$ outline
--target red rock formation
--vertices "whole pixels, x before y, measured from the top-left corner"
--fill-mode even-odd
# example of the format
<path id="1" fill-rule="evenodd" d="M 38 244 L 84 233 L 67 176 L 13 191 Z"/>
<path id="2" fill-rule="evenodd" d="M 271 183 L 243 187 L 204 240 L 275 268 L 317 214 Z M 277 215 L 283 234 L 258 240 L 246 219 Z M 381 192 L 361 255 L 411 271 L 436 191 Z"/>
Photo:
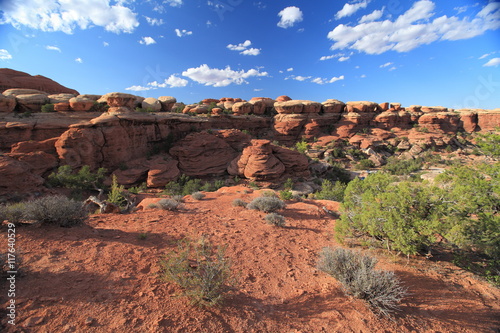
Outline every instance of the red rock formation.
<path id="1" fill-rule="evenodd" d="M 76 95 L 80 94 L 76 90 L 70 89 L 46 77 L 40 75 L 32 76 L 27 73 L 6 68 L 0 68 L 0 92 L 13 88 L 22 88 L 39 90 L 50 94 L 67 93 Z"/>
<path id="2" fill-rule="evenodd" d="M 357 112 L 361 113 L 370 112 L 378 112 L 379 110 L 379 106 L 377 103 L 366 101 L 354 101 L 352 102 L 347 102 L 346 104 L 346 108 L 347 112 Z"/>
<path id="3" fill-rule="evenodd" d="M 15 107 L 17 103 L 15 97 L 11 96 L 8 96 L 0 95 L 0 112 L 10 112 L 14 111 Z"/>
<path id="4" fill-rule="evenodd" d="M 169 96 L 161 96 L 157 99 L 160 101 L 162 107 L 162 111 L 166 112 L 170 112 L 177 101 L 175 97 Z"/>
<path id="5" fill-rule="evenodd" d="M 159 155 L 154 157 L 147 161 L 147 165 L 149 169 L 147 177 L 147 187 L 164 187 L 168 183 L 176 179 L 180 176 L 180 171 L 178 167 L 178 161 L 174 159 L 167 155 Z"/>
<path id="6" fill-rule="evenodd" d="M 323 109 L 324 113 L 334 113 L 339 114 L 344 112 L 345 104 L 345 103 L 335 99 L 329 99 L 321 104 L 323 104 Z"/>
<path id="7" fill-rule="evenodd" d="M 450 112 L 435 112 L 431 113 L 424 114 L 419 118 L 418 122 L 420 126 L 429 130 L 434 131 L 441 131 L 451 133 L 456 133 L 460 127 L 460 121 L 459 114 Z"/>
<path id="8" fill-rule="evenodd" d="M 242 115 L 249 114 L 253 113 L 253 104 L 248 102 L 237 102 L 232 106 L 232 110 L 235 116 L 236 115 Z"/>
<path id="9" fill-rule="evenodd" d="M 69 102 L 70 106 L 73 111 L 77 111 L 84 112 L 89 111 L 91 110 L 93 106 L 95 101 L 94 100 L 80 97 L 74 97 L 69 100 Z"/>
<path id="10" fill-rule="evenodd" d="M 204 132 L 199 133 L 192 133 L 188 135 L 183 139 L 177 142 L 170 150 L 170 154 L 176 158 L 179 162 L 179 168 L 181 172 L 189 176 L 196 177 L 215 175 L 221 175 L 225 173 L 229 164 L 235 157 L 237 153 L 228 143 L 214 135 Z"/>
<path id="11" fill-rule="evenodd" d="M 288 96 L 284 95 L 283 95 L 281 96 L 280 96 L 276 98 L 276 102 L 283 102 L 292 100 L 293 99 Z"/>
<path id="12" fill-rule="evenodd" d="M 251 140 L 251 146 L 244 149 L 240 155 L 232 161 L 228 168 L 229 175 L 236 175 L 254 180 L 270 180 L 279 178 L 285 171 L 285 165 L 275 156 L 273 154 L 271 143 L 269 140 Z"/>
<path id="13" fill-rule="evenodd" d="M 2 175 L 0 178 L 0 193 L 25 192 L 35 189 L 44 183 L 44 179 L 38 175 L 32 173 L 32 167 L 28 164 L 17 160 L 11 157 L 3 155 L 0 155 L 0 174 Z"/>
<path id="14" fill-rule="evenodd" d="M 480 130 L 483 131 L 491 131 L 496 129 L 494 128 L 500 127 L 500 109 L 493 109 L 495 110 L 482 111 L 478 111 L 477 115 L 478 117 L 478 125 Z"/>

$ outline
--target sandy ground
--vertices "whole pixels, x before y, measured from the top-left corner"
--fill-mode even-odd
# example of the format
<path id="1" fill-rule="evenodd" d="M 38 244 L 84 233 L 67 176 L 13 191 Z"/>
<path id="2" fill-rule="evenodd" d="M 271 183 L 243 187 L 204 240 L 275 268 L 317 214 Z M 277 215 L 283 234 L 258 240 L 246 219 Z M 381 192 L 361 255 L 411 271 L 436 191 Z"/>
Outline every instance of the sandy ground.
<path id="1" fill-rule="evenodd" d="M 16 279 L 16 326 L 8 325 L 6 316 L 7 284 L 2 282 L 0 314 L 4 332 L 281 332 L 498 332 L 500 328 L 500 291 L 450 263 L 417 257 L 408 259 L 378 251 L 379 268 L 394 270 L 411 293 L 402 303 L 402 311 L 392 320 L 377 317 L 368 310 L 364 302 L 344 295 L 336 280 L 315 268 L 318 253 L 323 246 L 335 245 L 333 228 L 336 220 L 322 209 L 322 204 L 314 201 L 290 202 L 281 213 L 287 220 L 287 228 L 272 227 L 263 220 L 265 213 L 232 206 L 232 201 L 238 197 L 248 202 L 258 193 L 246 193 L 247 188 L 233 187 L 210 193 L 200 202 L 187 197 L 182 209 L 177 212 L 148 209 L 125 215 L 92 215 L 86 225 L 70 228 L 50 226 L 17 226 L 17 247 L 23 251 L 22 276 Z M 177 285 L 159 280 L 159 260 L 164 253 L 176 248 L 177 241 L 186 237 L 197 238 L 204 235 L 215 245 L 227 245 L 226 255 L 231 258 L 238 285 L 222 307 L 202 308 L 191 305 Z M 6 244 L 6 227 L 2 226 L 2 244 Z"/>

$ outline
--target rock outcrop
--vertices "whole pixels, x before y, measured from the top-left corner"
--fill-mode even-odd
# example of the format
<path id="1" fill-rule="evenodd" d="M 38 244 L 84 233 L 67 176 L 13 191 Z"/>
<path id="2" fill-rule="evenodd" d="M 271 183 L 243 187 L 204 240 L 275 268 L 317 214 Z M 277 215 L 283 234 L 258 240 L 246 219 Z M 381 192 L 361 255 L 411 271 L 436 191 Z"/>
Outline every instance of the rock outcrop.
<path id="1" fill-rule="evenodd" d="M 6 68 L 0 68 L 0 92 L 13 88 L 18 88 L 33 89 L 45 92 L 49 94 L 53 94 L 66 93 L 76 95 L 80 94 L 76 90 L 65 87 L 49 78 L 39 75 L 32 76 L 27 73 Z"/>

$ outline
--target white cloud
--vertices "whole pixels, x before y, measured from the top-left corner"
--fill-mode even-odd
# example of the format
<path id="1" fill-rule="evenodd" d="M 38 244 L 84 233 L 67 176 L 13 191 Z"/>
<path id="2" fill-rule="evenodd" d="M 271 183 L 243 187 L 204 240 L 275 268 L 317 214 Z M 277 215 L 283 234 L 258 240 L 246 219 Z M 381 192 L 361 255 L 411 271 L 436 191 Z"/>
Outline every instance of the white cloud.
<path id="1" fill-rule="evenodd" d="M 150 24 L 152 26 L 159 26 L 164 24 L 165 22 L 164 23 L 163 19 L 151 18 L 147 16 L 144 16 L 148 24 Z"/>
<path id="2" fill-rule="evenodd" d="M 3 14 L 2 23 L 7 23 L 12 25 L 17 28 L 24 26 L 31 28 L 49 32 L 60 31 L 71 35 L 77 27 L 83 30 L 95 26 L 103 27 L 107 31 L 115 33 L 131 33 L 139 24 L 135 13 L 129 8 L 124 6 L 120 3 L 110 4 L 110 0 L 65 1 L 49 0 L 25 0 L 21 1 L 10 1 L 3 9 Z"/>
<path id="3" fill-rule="evenodd" d="M 323 61 L 332 59 L 336 57 L 336 55 L 332 55 L 328 56 L 322 56 L 320 59 L 320 61 Z"/>
<path id="4" fill-rule="evenodd" d="M 48 50 L 52 50 L 54 51 L 61 52 L 61 49 L 59 47 L 55 46 L 46 45 L 48 46 L 44 47 Z"/>
<path id="5" fill-rule="evenodd" d="M 165 79 L 163 83 L 159 84 L 155 81 L 147 84 L 152 87 L 163 88 L 167 87 L 167 86 L 171 88 L 178 87 L 183 87 L 187 86 L 188 82 L 188 81 L 182 78 L 178 77 L 174 75 L 170 75 L 169 79 Z"/>
<path id="6" fill-rule="evenodd" d="M 190 68 L 183 72 L 182 75 L 191 79 L 199 83 L 207 86 L 224 87 L 233 84 L 239 85 L 245 83 L 249 83 L 245 80 L 251 77 L 257 77 L 268 76 L 268 72 L 261 72 L 255 69 L 235 71 L 228 66 L 224 69 L 210 68 L 208 65 L 204 64 L 196 68 Z"/>
<path id="7" fill-rule="evenodd" d="M 379 66 L 379 68 L 383 68 L 388 67 L 394 64 L 392 62 L 388 62 L 384 64 Z"/>
<path id="8" fill-rule="evenodd" d="M 242 51 L 241 53 L 240 51 L 240 54 L 245 55 L 250 55 L 255 56 L 259 55 L 261 50 L 256 48 L 250 48 L 250 49 Z"/>
<path id="9" fill-rule="evenodd" d="M 142 38 L 139 42 L 140 44 L 147 45 L 155 44 L 157 42 L 151 37 L 142 37 Z"/>
<path id="10" fill-rule="evenodd" d="M 294 68 L 288 68 L 287 71 L 290 72 L 294 70 Z"/>
<path id="11" fill-rule="evenodd" d="M 279 18 L 280 16 L 280 20 L 277 25 L 277 26 L 283 28 L 288 28 L 292 27 L 296 24 L 295 23 L 303 21 L 303 14 L 301 10 L 297 7 L 293 6 L 289 6 L 291 7 L 287 7 L 278 13 Z"/>
<path id="12" fill-rule="evenodd" d="M 242 43 L 235 45 L 231 44 L 227 45 L 227 48 L 233 51 L 242 51 L 246 49 L 253 43 L 249 40 L 247 40 L 243 43 Z"/>
<path id="13" fill-rule="evenodd" d="M 178 37 L 182 37 L 190 35 L 192 35 L 193 32 L 191 31 L 189 31 L 185 29 L 181 30 L 179 29 L 175 29 L 176 34 Z"/>
<path id="14" fill-rule="evenodd" d="M 360 78 L 364 78 L 368 77 L 364 74 L 360 76 L 362 77 Z"/>
<path id="15" fill-rule="evenodd" d="M 496 51 L 490 53 L 484 54 L 480 57 L 477 59 L 481 60 L 490 56 L 498 52 Z"/>
<path id="16" fill-rule="evenodd" d="M 295 80 L 300 81 L 302 81 L 300 82 L 307 80 L 311 78 L 311 76 L 303 77 L 305 76 L 296 76 L 292 78 Z"/>
<path id="17" fill-rule="evenodd" d="M 244 42 L 236 45 L 231 44 L 227 45 L 227 48 L 233 51 L 241 51 L 240 54 L 245 55 L 251 55 L 256 56 L 260 54 L 261 49 L 253 48 L 248 49 L 248 47 L 252 45 L 252 43 L 249 39 Z"/>
<path id="18" fill-rule="evenodd" d="M 109 43 L 104 41 L 103 44 L 104 48 L 105 47 L 109 46 Z"/>
<path id="19" fill-rule="evenodd" d="M 392 71 L 397 69 L 398 68 L 394 66 L 390 68 L 389 71 Z"/>
<path id="20" fill-rule="evenodd" d="M 357 12 L 358 10 L 366 8 L 368 4 L 371 0 L 362 0 L 362 1 L 352 4 L 346 3 L 342 9 L 336 13 L 335 17 L 337 20 L 346 17 L 350 16 Z"/>
<path id="21" fill-rule="evenodd" d="M 329 83 L 333 83 L 340 80 L 344 80 L 346 78 L 344 77 L 346 76 L 342 75 L 338 77 L 332 77 L 334 78 L 330 79 Z"/>
<path id="22" fill-rule="evenodd" d="M 340 57 L 338 60 L 339 62 L 343 62 L 348 60 L 351 58 L 348 56 L 342 56 L 344 57 Z"/>
<path id="23" fill-rule="evenodd" d="M 482 66 L 485 67 L 493 67 L 491 66 L 498 67 L 496 66 L 500 65 L 500 58 L 494 58 L 492 59 L 491 59 L 486 63 Z"/>
<path id="24" fill-rule="evenodd" d="M 333 83 L 340 80 L 344 80 L 344 76 L 343 75 L 338 77 L 333 77 L 330 79 L 322 78 L 318 77 L 311 80 L 312 83 L 320 84 L 321 85 L 331 83 Z"/>
<path id="25" fill-rule="evenodd" d="M 138 85 L 133 85 L 133 86 L 126 88 L 125 89 L 125 90 L 136 91 L 145 91 L 153 89 L 154 88 L 148 87 L 146 87 Z"/>
<path id="26" fill-rule="evenodd" d="M 384 8 L 380 9 L 382 10 L 376 10 L 371 13 L 372 14 L 364 15 L 359 21 L 359 23 L 365 23 L 375 21 L 381 18 L 383 14 Z"/>
<path id="27" fill-rule="evenodd" d="M 447 17 L 446 15 L 433 19 L 435 4 L 429 0 L 419 0 L 413 4 L 411 8 L 392 21 L 390 20 L 367 22 L 352 26 L 341 24 L 328 33 L 328 38 L 334 42 L 331 49 L 352 49 L 369 54 L 380 54 L 390 50 L 401 52 L 407 52 L 420 46 L 442 40 L 450 41 L 471 38 L 482 34 L 488 30 L 495 30 L 500 28 L 500 2 L 489 2 L 474 18 L 466 17 L 461 19 L 455 16 Z"/>
<path id="28" fill-rule="evenodd" d="M 0 49 L 0 60 L 8 60 L 12 59 L 12 55 L 5 49 Z"/>
<path id="29" fill-rule="evenodd" d="M 75 59 L 75 62 L 79 63 L 83 63 L 83 60 L 82 59 L 78 57 L 78 58 Z"/>
<path id="30" fill-rule="evenodd" d="M 183 0 L 167 0 L 165 1 L 164 2 L 164 3 L 168 3 L 170 6 L 175 7 L 181 7 L 183 4 Z"/>

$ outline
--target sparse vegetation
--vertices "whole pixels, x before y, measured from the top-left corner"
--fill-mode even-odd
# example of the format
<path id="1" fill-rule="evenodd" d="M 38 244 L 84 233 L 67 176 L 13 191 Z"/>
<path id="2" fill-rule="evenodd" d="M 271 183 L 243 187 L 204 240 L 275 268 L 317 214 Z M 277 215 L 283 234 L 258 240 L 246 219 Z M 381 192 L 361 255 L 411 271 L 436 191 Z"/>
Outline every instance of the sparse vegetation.
<path id="1" fill-rule="evenodd" d="M 476 143 L 480 150 L 482 152 L 486 155 L 496 158 L 500 157 L 500 128 L 496 128 L 496 132 L 491 132 L 482 134 L 478 134 L 476 139 Z"/>
<path id="2" fill-rule="evenodd" d="M 357 170 L 361 170 L 370 169 L 374 167 L 376 167 L 375 166 L 374 162 L 369 159 L 362 159 L 355 165 L 355 169 Z"/>
<path id="3" fill-rule="evenodd" d="M 284 191 L 280 191 L 279 194 L 280 199 L 284 200 L 284 201 L 288 200 L 292 200 L 294 198 L 293 195 L 292 191 L 288 190 L 282 190 Z"/>
<path id="4" fill-rule="evenodd" d="M 175 211 L 179 209 L 181 203 L 179 201 L 172 199 L 160 199 L 157 204 L 161 209 L 171 211 Z"/>
<path id="5" fill-rule="evenodd" d="M 247 207 L 247 203 L 241 199 L 235 199 L 234 201 L 233 199 L 232 206 L 237 207 L 245 207 L 245 208 Z"/>
<path id="6" fill-rule="evenodd" d="M 267 222 L 269 224 L 280 227 L 284 227 L 286 224 L 286 222 L 285 217 L 276 213 L 268 213 L 264 218 Z"/>
<path id="7" fill-rule="evenodd" d="M 248 209 L 258 210 L 266 213 L 270 213 L 284 208 L 285 207 L 285 203 L 281 200 L 279 198 L 272 196 L 274 197 L 260 197 L 256 198 L 250 202 L 247 206 Z"/>
<path id="8" fill-rule="evenodd" d="M 106 168 L 99 168 L 95 173 L 91 172 L 90 167 L 86 165 L 81 168 L 77 173 L 74 173 L 69 165 L 65 165 L 58 168 L 57 172 L 50 174 L 47 179 L 46 184 L 51 187 L 61 187 L 82 190 L 94 190 L 102 187 L 102 182 L 106 173 Z"/>
<path id="9" fill-rule="evenodd" d="M 41 112 L 47 113 L 48 112 L 55 112 L 54 104 L 45 104 L 41 106 Z"/>
<path id="10" fill-rule="evenodd" d="M 419 157 L 415 159 L 399 159 L 393 156 L 388 159 L 386 165 L 381 169 L 384 171 L 389 173 L 393 175 L 408 175 L 411 173 L 421 170 L 423 165 L 423 159 Z"/>
<path id="11" fill-rule="evenodd" d="M 192 198 L 196 200 L 202 200 L 205 196 L 206 195 L 201 192 L 195 192 L 191 194 Z"/>
<path id="12" fill-rule="evenodd" d="M 399 304 L 407 294 L 406 288 L 403 287 L 400 281 L 393 272 L 376 270 L 374 269 L 377 262 L 376 258 L 365 256 L 359 253 L 353 251 L 340 248 L 334 248 L 327 247 L 321 251 L 318 262 L 318 268 L 337 279 L 341 283 L 346 294 L 366 301 L 372 311 L 377 314 L 385 316 L 391 316 L 395 311 L 399 310 Z"/>
<path id="13" fill-rule="evenodd" d="M 304 141 L 300 141 L 302 142 L 297 142 L 295 146 L 296 151 L 298 151 L 300 153 L 305 154 L 307 151 L 309 147 L 308 143 Z"/>
<path id="14" fill-rule="evenodd" d="M 71 227 L 82 223 L 87 218 L 87 214 L 81 202 L 74 201 L 64 196 L 58 195 L 56 196 L 47 196 L 31 201 L 25 203 L 25 218 L 28 220 L 33 220 L 40 223 L 53 224 L 65 227 Z"/>
<path id="15" fill-rule="evenodd" d="M 125 189 L 123 185 L 119 185 L 117 181 L 116 175 L 113 174 L 111 188 L 108 194 L 108 202 L 109 202 L 116 205 L 116 206 L 120 207 L 124 206 L 127 201 L 125 195 Z"/>
<path id="16" fill-rule="evenodd" d="M 213 306 L 221 304 L 234 284 L 234 279 L 231 273 L 231 263 L 229 259 L 225 257 L 225 248 L 221 247 L 214 248 L 207 239 L 202 238 L 196 242 L 185 240 L 179 243 L 177 250 L 166 254 L 160 262 L 162 278 L 168 282 L 173 282 L 177 284 L 183 289 L 183 293 L 189 298 L 193 304 L 204 306 Z"/>
<path id="17" fill-rule="evenodd" d="M 345 190 L 347 186 L 346 184 L 339 181 L 335 182 L 331 182 L 330 180 L 326 179 L 322 183 L 322 189 L 314 194 L 315 199 L 324 200 L 331 200 L 341 202 L 343 203 Z"/>

